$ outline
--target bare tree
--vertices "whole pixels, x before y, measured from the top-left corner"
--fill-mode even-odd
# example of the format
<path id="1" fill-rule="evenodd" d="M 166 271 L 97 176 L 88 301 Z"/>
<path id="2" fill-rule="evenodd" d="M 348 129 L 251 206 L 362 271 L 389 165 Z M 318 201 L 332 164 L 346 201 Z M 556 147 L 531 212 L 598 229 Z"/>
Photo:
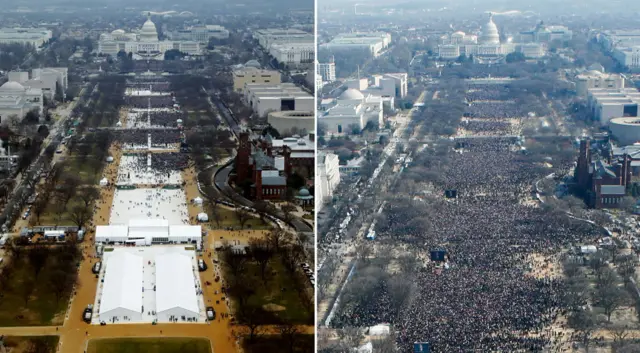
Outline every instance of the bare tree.
<path id="1" fill-rule="evenodd" d="M 635 269 L 638 263 L 637 256 L 630 254 L 618 256 L 618 262 L 617 260 L 618 267 L 617 267 L 620 274 L 623 278 L 624 283 L 627 284 L 630 280 L 631 276 L 635 273 Z"/>
<path id="2" fill-rule="evenodd" d="M 92 186 L 85 186 L 82 190 L 79 195 L 79 198 L 82 200 L 85 207 L 88 208 L 98 199 L 100 198 L 100 191 L 96 188 Z"/>
<path id="3" fill-rule="evenodd" d="M 274 229 L 266 235 L 266 238 L 276 252 L 280 252 L 281 248 L 287 244 L 288 244 L 290 237 L 288 233 L 281 229 Z"/>
<path id="4" fill-rule="evenodd" d="M 249 253 L 252 257 L 258 264 L 260 268 L 261 277 L 265 285 L 267 284 L 266 277 L 266 273 L 268 268 L 269 262 L 275 254 L 273 250 L 269 247 L 269 243 L 267 241 L 259 239 L 252 239 L 249 243 Z"/>
<path id="5" fill-rule="evenodd" d="M 586 353 L 589 353 L 589 348 L 593 334 L 597 326 L 597 321 L 594 314 L 590 311 L 580 310 L 569 317 L 569 324 L 575 329 L 577 338 L 581 341 L 585 348 Z"/>
<path id="6" fill-rule="evenodd" d="M 244 229 L 245 224 L 248 222 L 251 217 L 250 213 L 245 209 L 241 207 L 237 207 L 235 210 L 235 214 L 237 219 L 240 224 L 242 229 Z"/>
<path id="7" fill-rule="evenodd" d="M 611 334 L 613 337 L 612 349 L 614 353 L 616 352 L 625 345 L 627 337 L 629 336 L 629 333 L 627 329 L 627 325 L 622 327 L 615 327 L 610 329 Z"/>
<path id="8" fill-rule="evenodd" d="M 290 323 L 286 323 L 288 324 L 279 325 L 278 330 L 281 336 L 287 343 L 288 352 L 293 353 L 295 349 L 296 342 L 300 333 L 298 327 Z"/>
<path id="9" fill-rule="evenodd" d="M 69 213 L 70 216 L 75 225 L 80 229 L 84 227 L 86 223 L 90 220 L 93 214 L 92 206 L 76 205 L 71 210 Z"/>
<path id="10" fill-rule="evenodd" d="M 623 305 L 627 297 L 625 292 L 619 287 L 614 285 L 607 287 L 602 287 L 597 290 L 594 295 L 594 301 L 596 305 L 603 308 L 605 316 L 607 317 L 607 321 L 610 322 L 610 318 L 613 312 Z"/>
<path id="11" fill-rule="evenodd" d="M 34 276 L 36 279 L 41 271 L 44 267 L 49 257 L 50 253 L 50 249 L 48 247 L 41 245 L 37 244 L 31 248 L 27 253 L 30 264 L 34 272 Z"/>
<path id="12" fill-rule="evenodd" d="M 28 307 L 28 305 L 31 295 L 32 294 L 35 287 L 36 282 L 35 279 L 30 277 L 25 277 L 27 278 L 24 278 L 21 286 L 19 287 L 20 291 L 20 295 L 21 295 L 24 302 L 25 307 Z"/>
<path id="13" fill-rule="evenodd" d="M 265 324 L 265 317 L 267 313 L 259 306 L 252 305 L 248 305 L 241 308 L 238 317 L 238 321 L 246 326 L 249 330 L 249 341 L 252 342 L 255 340 L 256 336 L 260 334 L 262 326 Z"/>
<path id="14" fill-rule="evenodd" d="M 56 298 L 56 303 L 58 303 L 65 293 L 69 291 L 73 286 L 73 276 L 59 268 L 56 268 L 51 274 L 49 278 L 49 286 L 51 290 L 54 294 Z"/>

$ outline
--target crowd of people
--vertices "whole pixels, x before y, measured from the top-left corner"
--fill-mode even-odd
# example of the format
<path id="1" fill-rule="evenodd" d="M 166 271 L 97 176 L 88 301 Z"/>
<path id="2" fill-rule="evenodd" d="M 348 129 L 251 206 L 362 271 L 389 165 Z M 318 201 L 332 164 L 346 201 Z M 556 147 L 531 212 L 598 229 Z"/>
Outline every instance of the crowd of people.
<path id="1" fill-rule="evenodd" d="M 182 138 L 179 130 L 146 129 L 126 129 L 116 131 L 116 138 L 126 146 L 148 146 L 149 140 L 149 135 L 151 135 L 151 147 L 158 148 L 166 148 L 173 144 L 177 144 L 181 142 Z"/>
<path id="2" fill-rule="evenodd" d="M 479 102 L 474 102 L 469 104 L 466 109 L 464 115 L 468 117 L 489 118 L 519 118 L 527 116 L 528 112 L 522 109 L 522 106 L 512 101 L 481 101 Z"/>
<path id="3" fill-rule="evenodd" d="M 145 81 L 137 80 L 135 81 L 127 81 L 127 87 L 129 88 L 141 90 L 148 90 L 150 89 L 154 92 L 170 92 L 170 83 L 166 81 L 157 81 L 153 80 Z"/>
<path id="4" fill-rule="evenodd" d="M 386 322 L 393 324 L 400 352 L 411 351 L 414 342 L 430 342 L 433 352 L 539 352 L 550 346 L 558 332 L 551 328 L 554 320 L 568 309 L 563 301 L 564 282 L 549 275 L 533 275 L 529 258 L 533 253 L 546 258 L 568 247 L 591 242 L 601 236 L 599 227 L 521 201 L 531 194 L 533 182 L 552 172 L 520 152 L 514 138 L 472 138 L 458 141 L 456 152 L 450 151 L 446 157 L 438 156 L 438 178 L 432 182 L 437 189 L 457 189 L 456 203 L 442 198 L 430 198 L 428 202 L 417 200 L 409 196 L 397 196 L 388 200 L 382 216 L 376 218 L 378 239 L 398 241 L 413 249 L 411 253 L 427 253 L 435 247 L 442 247 L 448 254 L 446 266 L 419 261 L 419 270 L 403 274 L 416 289 L 399 311 L 394 309 L 393 296 L 384 284 L 377 285 L 374 293 L 364 293 L 354 302 L 342 303 L 332 324 L 336 327 L 367 327 Z M 425 166 L 429 158 L 418 156 L 413 160 L 416 167 Z M 557 161 L 559 168 L 572 161 Z"/>
<path id="5" fill-rule="evenodd" d="M 174 127 L 177 126 L 178 119 L 182 119 L 184 122 L 185 115 L 182 111 L 176 110 L 153 110 L 149 112 L 143 112 L 139 119 L 143 121 L 150 121 L 150 125 L 153 126 Z"/>
<path id="6" fill-rule="evenodd" d="M 153 108 L 169 108 L 173 107 L 176 102 L 174 97 L 170 95 L 158 95 L 156 96 L 126 96 L 125 103 L 129 106 L 133 108 L 138 108 L 142 109 L 147 108 L 150 106 Z"/>
<path id="7" fill-rule="evenodd" d="M 461 128 L 474 134 L 474 135 L 493 134 L 507 135 L 510 134 L 516 134 L 518 131 L 517 127 L 507 121 L 504 121 L 504 119 L 474 119 L 472 120 L 467 118 L 462 120 L 461 124 Z"/>

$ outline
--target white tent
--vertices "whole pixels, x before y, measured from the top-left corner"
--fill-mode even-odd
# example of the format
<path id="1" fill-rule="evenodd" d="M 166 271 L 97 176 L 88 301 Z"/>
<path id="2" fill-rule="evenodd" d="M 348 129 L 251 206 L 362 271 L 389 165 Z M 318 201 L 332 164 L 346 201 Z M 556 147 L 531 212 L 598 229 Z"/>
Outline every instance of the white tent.
<path id="1" fill-rule="evenodd" d="M 356 353 L 372 353 L 373 351 L 373 347 L 372 342 L 367 342 L 367 343 L 359 347 L 354 349 Z"/>
<path id="2" fill-rule="evenodd" d="M 197 216 L 197 220 L 201 222 L 207 222 L 209 219 L 208 215 L 205 213 L 199 213 Z"/>
<path id="3" fill-rule="evenodd" d="M 121 127 L 122 126 L 122 122 L 118 121 L 116 124 L 117 127 Z"/>
<path id="4" fill-rule="evenodd" d="M 369 335 L 374 336 L 379 336 L 388 335 L 390 332 L 390 326 L 387 324 L 380 324 L 373 326 L 369 327 Z"/>
<path id="5" fill-rule="evenodd" d="M 98 243 L 107 243 L 112 242 L 116 243 L 121 242 L 125 242 L 128 238 L 128 227 L 125 225 L 96 225 L 95 241 Z"/>
<path id="6" fill-rule="evenodd" d="M 102 178 L 99 183 L 100 183 L 100 186 L 103 187 L 107 186 L 108 184 L 108 182 L 107 178 Z"/>
<path id="7" fill-rule="evenodd" d="M 159 322 L 166 322 L 170 320 L 171 316 L 176 317 L 180 320 L 182 316 L 193 318 L 199 317 L 199 309 L 198 300 L 195 289 L 195 276 L 193 270 L 193 264 L 189 256 L 177 253 L 168 253 L 156 256 L 155 260 L 156 282 L 156 311 Z"/>
<path id="8" fill-rule="evenodd" d="M 597 251 L 597 247 L 593 245 L 587 245 L 585 246 L 581 246 L 581 253 L 584 254 L 589 254 L 596 253 Z"/>
<path id="9" fill-rule="evenodd" d="M 197 197 L 193 199 L 193 202 L 197 205 L 202 205 L 203 201 L 203 199 L 199 197 Z"/>
<path id="10" fill-rule="evenodd" d="M 113 317 L 117 317 L 122 323 L 124 320 L 124 316 L 130 317 L 132 321 L 137 321 L 141 320 L 141 316 L 143 302 L 142 298 L 143 278 L 143 260 L 141 256 L 136 255 L 126 252 L 114 252 L 108 256 L 106 262 L 104 282 L 99 310 L 100 320 L 108 323 L 111 322 Z"/>
<path id="11" fill-rule="evenodd" d="M 113 162 L 114 160 L 115 159 L 111 156 L 108 156 L 106 159 L 107 162 Z"/>

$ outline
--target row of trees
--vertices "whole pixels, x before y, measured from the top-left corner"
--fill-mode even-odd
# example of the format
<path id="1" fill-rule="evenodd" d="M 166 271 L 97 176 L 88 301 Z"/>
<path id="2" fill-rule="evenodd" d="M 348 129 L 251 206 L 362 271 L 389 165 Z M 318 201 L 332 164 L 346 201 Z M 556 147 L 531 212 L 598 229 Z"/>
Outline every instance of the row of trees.
<path id="1" fill-rule="evenodd" d="M 266 325 L 286 325 L 301 324 L 294 321 L 286 315 L 281 315 L 268 311 L 261 305 L 269 299 L 260 297 L 259 294 L 275 290 L 273 281 L 275 276 L 284 275 L 296 279 L 291 288 L 297 292 L 300 302 L 305 311 L 305 324 L 313 324 L 314 305 L 313 297 L 299 269 L 304 257 L 304 251 L 301 245 L 295 242 L 293 235 L 281 230 L 274 230 L 263 239 L 252 239 L 246 249 L 246 253 L 235 251 L 230 247 L 222 248 L 220 259 L 225 275 L 227 293 L 233 298 L 236 305 L 235 311 L 238 321 L 249 328 L 249 340 L 253 342 L 262 332 L 262 328 Z M 287 274 L 276 274 L 276 261 L 280 261 Z M 264 290 L 254 289 L 257 285 L 262 286 Z M 252 267 L 255 271 L 249 271 Z"/>
<path id="2" fill-rule="evenodd" d="M 2 291 L 12 293 L 22 297 L 27 308 L 36 287 L 43 291 L 50 291 L 54 296 L 57 303 L 69 296 L 77 281 L 77 274 L 76 263 L 80 255 L 80 251 L 74 242 L 68 242 L 60 245 L 52 246 L 39 244 L 29 245 L 26 238 L 14 238 L 5 244 L 10 257 L 4 266 L 0 275 L 0 287 Z M 34 276 L 26 276 L 17 280 L 14 275 L 25 268 L 18 269 L 18 266 L 27 266 Z M 47 278 L 40 278 L 45 271 Z"/>

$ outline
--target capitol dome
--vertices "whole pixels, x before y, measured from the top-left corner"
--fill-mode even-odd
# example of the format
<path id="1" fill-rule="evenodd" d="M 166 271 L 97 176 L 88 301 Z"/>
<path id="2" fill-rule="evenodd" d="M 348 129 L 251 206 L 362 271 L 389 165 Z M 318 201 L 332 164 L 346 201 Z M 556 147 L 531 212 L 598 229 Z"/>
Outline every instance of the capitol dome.
<path id="1" fill-rule="evenodd" d="M 364 95 L 358 90 L 350 88 L 350 89 L 345 90 L 338 98 L 340 100 L 362 100 L 364 99 Z"/>
<path id="2" fill-rule="evenodd" d="M 140 32 L 140 40 L 143 41 L 158 41 L 158 34 L 156 26 L 151 20 L 150 15 L 148 15 L 148 19 L 147 20 L 143 25 Z"/>
<path id="3" fill-rule="evenodd" d="M 0 90 L 5 91 L 17 92 L 21 92 L 25 91 L 25 87 L 20 84 L 20 83 L 14 81 L 10 81 L 8 82 L 7 82 L 1 86 L 0 85 Z"/>
<path id="4" fill-rule="evenodd" d="M 490 15 L 489 20 L 482 28 L 480 40 L 480 44 L 484 44 L 495 45 L 500 44 L 499 32 L 496 25 L 492 19 L 492 15 Z"/>

